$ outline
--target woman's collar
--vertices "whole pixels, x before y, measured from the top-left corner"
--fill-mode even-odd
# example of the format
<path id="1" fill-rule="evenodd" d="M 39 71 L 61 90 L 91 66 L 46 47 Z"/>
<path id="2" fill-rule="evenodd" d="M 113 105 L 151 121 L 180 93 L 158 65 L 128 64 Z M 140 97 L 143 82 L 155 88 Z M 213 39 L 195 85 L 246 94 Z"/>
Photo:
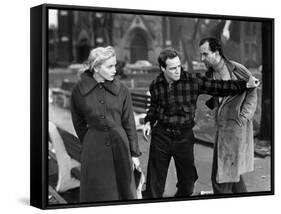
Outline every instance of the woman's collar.
<path id="1" fill-rule="evenodd" d="M 91 72 L 88 70 L 81 74 L 81 80 L 79 84 L 79 89 L 81 93 L 83 96 L 87 95 L 90 91 L 94 90 L 96 87 L 100 85 L 104 87 L 107 91 L 116 96 L 119 94 L 120 90 L 120 84 L 119 80 L 114 79 L 113 81 L 106 81 L 103 83 L 98 83 L 93 77 Z"/>

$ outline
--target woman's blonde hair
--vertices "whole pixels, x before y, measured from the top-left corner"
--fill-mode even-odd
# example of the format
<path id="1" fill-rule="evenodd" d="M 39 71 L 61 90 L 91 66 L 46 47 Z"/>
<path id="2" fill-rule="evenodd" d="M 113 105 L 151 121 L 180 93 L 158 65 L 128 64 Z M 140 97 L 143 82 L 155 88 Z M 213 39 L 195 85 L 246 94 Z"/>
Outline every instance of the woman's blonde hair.
<path id="1" fill-rule="evenodd" d="M 94 68 L 98 67 L 99 66 L 104 62 L 110 58 L 116 56 L 114 48 L 110 46 L 106 46 L 108 47 L 98 47 L 94 49 L 91 50 L 89 55 L 87 63 L 88 63 L 89 69 L 92 72 L 94 72 Z"/>

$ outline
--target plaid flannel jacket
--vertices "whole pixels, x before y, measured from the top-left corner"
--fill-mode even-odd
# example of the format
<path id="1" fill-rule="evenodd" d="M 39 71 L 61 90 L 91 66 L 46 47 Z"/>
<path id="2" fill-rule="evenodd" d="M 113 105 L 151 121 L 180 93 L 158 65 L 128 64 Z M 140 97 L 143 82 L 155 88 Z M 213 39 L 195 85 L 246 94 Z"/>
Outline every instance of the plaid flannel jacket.
<path id="1" fill-rule="evenodd" d="M 146 124 L 149 120 L 152 127 L 156 121 L 168 127 L 181 128 L 189 126 L 194 124 L 194 119 L 197 99 L 200 94 L 209 94 L 215 96 L 225 96 L 239 94 L 246 90 L 246 81 L 232 81 L 212 80 L 207 78 L 201 74 L 194 74 L 188 73 L 182 70 L 180 79 L 169 85 L 164 76 L 163 72 L 154 80 L 152 82 L 149 89 L 151 96 L 151 105 L 144 120 Z"/>

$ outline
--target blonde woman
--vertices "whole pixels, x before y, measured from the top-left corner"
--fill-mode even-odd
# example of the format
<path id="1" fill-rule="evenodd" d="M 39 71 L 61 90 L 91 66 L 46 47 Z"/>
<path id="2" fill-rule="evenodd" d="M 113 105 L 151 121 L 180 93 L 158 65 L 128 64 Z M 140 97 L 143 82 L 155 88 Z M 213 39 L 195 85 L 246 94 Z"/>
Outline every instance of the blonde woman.
<path id="1" fill-rule="evenodd" d="M 132 108 L 131 97 L 129 91 L 119 80 L 115 79 L 116 69 L 116 55 L 114 49 L 111 46 L 94 48 L 90 53 L 88 59 L 88 68 L 85 72 L 81 74 L 81 78 L 72 92 L 71 111 L 73 124 L 77 134 L 83 146 L 81 157 L 81 171 L 80 202 L 89 202 L 136 199 L 136 187 L 133 172 L 133 168 L 139 168 L 139 163 L 138 156 L 141 155 L 138 144 L 134 118 Z"/>

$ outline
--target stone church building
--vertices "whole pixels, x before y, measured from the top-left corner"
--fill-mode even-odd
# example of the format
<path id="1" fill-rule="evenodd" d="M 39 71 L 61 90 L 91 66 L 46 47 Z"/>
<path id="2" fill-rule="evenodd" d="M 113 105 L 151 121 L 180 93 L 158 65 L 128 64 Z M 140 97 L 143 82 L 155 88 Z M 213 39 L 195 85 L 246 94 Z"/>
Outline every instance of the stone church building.
<path id="1" fill-rule="evenodd" d="M 147 60 L 153 64 L 157 64 L 157 58 L 161 50 L 166 47 L 171 46 L 182 52 L 182 62 L 187 64 L 190 69 L 193 61 L 200 61 L 198 48 L 198 44 L 201 38 L 209 35 L 220 37 L 225 27 L 226 20 L 198 18 L 193 17 L 150 15 L 146 15 L 129 13 L 107 12 L 78 11 L 68 10 L 58 10 L 57 15 L 58 23 L 56 27 L 49 27 L 49 57 L 50 63 L 65 65 L 72 63 L 82 63 L 87 59 L 90 49 L 100 46 L 110 45 L 114 47 L 117 53 L 117 60 L 130 63 L 134 63 L 138 60 Z M 229 28 L 230 36 L 225 44 L 225 54 L 231 58 L 247 65 L 253 66 L 257 66 L 261 64 L 261 22 L 232 21 Z"/>

